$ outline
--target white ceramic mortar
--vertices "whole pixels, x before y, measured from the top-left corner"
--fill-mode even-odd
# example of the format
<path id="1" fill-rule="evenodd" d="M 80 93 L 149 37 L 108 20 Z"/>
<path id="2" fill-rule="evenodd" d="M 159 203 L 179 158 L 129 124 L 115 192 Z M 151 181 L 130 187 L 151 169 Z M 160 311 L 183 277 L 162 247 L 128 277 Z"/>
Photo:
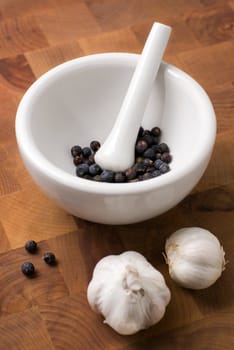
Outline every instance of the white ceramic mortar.
<path id="1" fill-rule="evenodd" d="M 31 176 L 42 190 L 62 207 L 73 215 L 95 222 L 109 224 L 128 224 L 148 219 L 160 214 L 175 206 L 191 191 L 203 174 L 209 161 L 215 140 L 216 130 L 216 117 L 210 100 L 200 85 L 189 76 L 175 67 L 166 63 L 161 64 L 143 119 L 143 127 L 150 128 L 157 125 L 162 128 L 162 140 L 169 145 L 173 158 L 170 172 L 154 179 L 133 183 L 114 184 L 94 182 L 77 177 L 70 152 L 71 147 L 76 144 L 86 146 L 94 139 L 103 142 L 109 134 L 121 105 L 138 59 L 139 55 L 123 53 L 107 53 L 78 58 L 56 67 L 39 78 L 26 92 L 18 108 L 16 119 L 16 137 L 23 161 Z"/>

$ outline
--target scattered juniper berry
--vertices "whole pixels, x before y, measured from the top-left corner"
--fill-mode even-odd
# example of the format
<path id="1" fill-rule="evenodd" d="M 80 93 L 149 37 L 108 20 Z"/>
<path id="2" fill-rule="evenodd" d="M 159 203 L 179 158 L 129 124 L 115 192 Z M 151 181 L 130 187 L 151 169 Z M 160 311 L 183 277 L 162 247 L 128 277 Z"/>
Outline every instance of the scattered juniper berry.
<path id="1" fill-rule="evenodd" d="M 34 240 L 30 240 L 26 242 L 25 247 L 26 251 L 33 254 L 34 253 L 37 251 L 37 244 Z"/>
<path id="2" fill-rule="evenodd" d="M 33 264 L 30 262 L 24 262 L 21 266 L 21 270 L 24 275 L 28 277 L 32 277 L 33 276 L 35 272 L 35 268 Z"/>
<path id="3" fill-rule="evenodd" d="M 55 265 L 57 261 L 54 253 L 50 252 L 46 252 L 43 256 L 43 260 L 49 265 Z"/>

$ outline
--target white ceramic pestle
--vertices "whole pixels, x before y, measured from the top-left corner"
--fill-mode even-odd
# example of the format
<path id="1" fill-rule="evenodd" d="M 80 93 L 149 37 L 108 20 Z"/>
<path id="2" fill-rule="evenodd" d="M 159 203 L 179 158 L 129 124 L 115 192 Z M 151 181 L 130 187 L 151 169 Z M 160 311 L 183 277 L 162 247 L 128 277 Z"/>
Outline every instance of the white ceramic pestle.
<path id="1" fill-rule="evenodd" d="M 129 86 L 119 113 L 112 129 L 106 140 L 95 155 L 95 161 L 102 169 L 106 169 L 114 171 L 123 171 L 132 166 L 134 162 L 135 148 L 135 143 L 139 128 L 141 124 L 154 81 L 156 77 L 162 58 L 168 42 L 171 31 L 171 27 L 160 23 L 155 22 L 152 27 L 145 44 Z"/>

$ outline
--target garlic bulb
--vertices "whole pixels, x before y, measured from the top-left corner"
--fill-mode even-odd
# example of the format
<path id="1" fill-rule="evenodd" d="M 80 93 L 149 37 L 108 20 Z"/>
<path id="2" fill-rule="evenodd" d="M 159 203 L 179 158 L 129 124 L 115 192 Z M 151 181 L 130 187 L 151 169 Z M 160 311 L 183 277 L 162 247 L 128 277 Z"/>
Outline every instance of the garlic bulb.
<path id="1" fill-rule="evenodd" d="M 212 233 L 207 230 L 197 227 L 193 227 L 189 228 L 184 228 L 179 230 L 174 233 L 167 239 L 165 247 L 166 257 L 166 261 L 169 266 L 169 272 L 172 279 L 180 285 L 186 288 L 197 289 L 202 289 L 210 286 L 221 276 L 222 272 L 225 268 L 224 250 L 219 241 Z"/>
<path id="2" fill-rule="evenodd" d="M 170 299 L 170 292 L 161 273 L 154 268 L 141 254 L 133 251 L 129 251 L 118 255 L 114 255 L 106 256 L 98 262 L 94 270 L 92 279 L 88 287 L 87 293 L 88 301 L 92 309 L 98 313 L 102 314 L 105 318 L 104 322 L 110 326 L 117 332 L 124 335 L 136 333 L 139 330 L 147 328 L 156 323 L 163 317 L 167 305 Z"/>

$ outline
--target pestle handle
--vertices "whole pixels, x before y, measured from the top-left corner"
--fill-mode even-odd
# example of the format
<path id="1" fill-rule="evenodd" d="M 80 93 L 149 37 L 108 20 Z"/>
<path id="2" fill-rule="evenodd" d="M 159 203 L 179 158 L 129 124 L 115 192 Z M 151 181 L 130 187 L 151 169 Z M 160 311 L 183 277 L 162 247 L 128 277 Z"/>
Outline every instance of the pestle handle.
<path id="1" fill-rule="evenodd" d="M 150 94 L 165 50 L 168 42 L 171 31 L 171 27 L 155 22 L 152 27 L 145 44 L 129 86 L 120 110 L 114 125 L 110 133 L 105 141 L 95 155 L 95 161 L 102 169 L 106 169 L 114 171 L 123 171 L 132 166 L 134 162 L 135 148 L 135 143 L 139 128 L 141 124 Z"/>

